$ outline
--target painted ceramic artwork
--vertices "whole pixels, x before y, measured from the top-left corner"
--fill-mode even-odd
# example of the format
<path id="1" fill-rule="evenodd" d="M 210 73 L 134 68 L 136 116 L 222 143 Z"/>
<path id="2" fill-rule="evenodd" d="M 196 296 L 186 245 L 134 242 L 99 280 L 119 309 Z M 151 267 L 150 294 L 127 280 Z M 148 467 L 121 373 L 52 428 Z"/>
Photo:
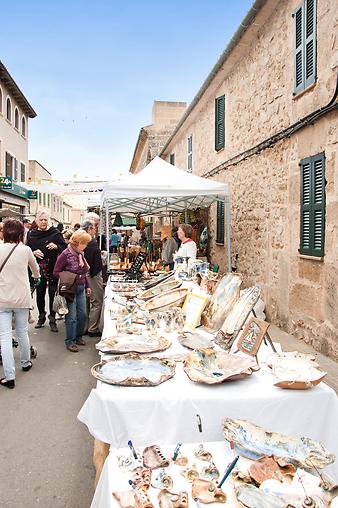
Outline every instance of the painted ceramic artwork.
<path id="1" fill-rule="evenodd" d="M 178 336 L 178 340 L 180 344 L 192 350 L 204 348 L 213 348 L 214 346 L 213 342 L 208 338 L 202 335 L 197 332 L 192 333 L 188 332 L 186 332 Z"/>
<path id="2" fill-rule="evenodd" d="M 286 389 L 308 389 L 317 385 L 326 377 L 327 373 L 318 369 L 319 365 L 314 360 L 314 356 L 302 354 L 295 352 L 283 353 L 271 355 L 268 360 L 275 378 L 275 386 Z"/>
<path id="3" fill-rule="evenodd" d="M 103 353 L 114 354 L 120 354 L 133 352 L 136 353 L 149 353 L 163 351 L 171 346 L 171 342 L 167 339 L 163 337 L 156 337 L 149 334 L 135 335 L 125 334 L 103 340 L 96 344 L 96 348 Z"/>
<path id="4" fill-rule="evenodd" d="M 184 370 L 187 375 L 192 381 L 207 384 L 219 384 L 225 381 L 235 380 L 250 376 L 253 372 L 252 368 L 256 367 L 256 362 L 250 357 L 243 357 L 226 353 L 221 351 L 215 351 L 212 349 L 202 349 L 191 352 L 186 358 L 184 362 Z"/>
<path id="5" fill-rule="evenodd" d="M 184 491 L 177 493 L 173 493 L 166 489 L 162 489 L 158 495 L 159 505 L 160 508 L 188 508 L 188 493 Z"/>
<path id="6" fill-rule="evenodd" d="M 132 353 L 112 358 L 107 361 L 103 361 L 93 366 L 91 370 L 93 376 L 100 381 L 110 384 L 129 386 L 156 386 L 166 381 L 174 376 L 175 372 L 175 362 L 165 358 L 160 359 L 156 357 L 143 357 L 138 354 Z"/>
<path id="7" fill-rule="evenodd" d="M 242 291 L 240 297 L 235 303 L 233 308 L 226 318 L 222 326 L 215 339 L 215 342 L 221 347 L 227 350 L 230 349 L 234 341 L 260 296 L 260 289 L 257 285 Z"/>
<path id="8" fill-rule="evenodd" d="M 242 281 L 239 275 L 227 274 L 218 283 L 212 296 L 208 306 L 203 314 L 203 323 L 208 332 L 213 333 L 219 330 L 224 322 L 224 320 L 229 313 L 240 296 L 240 288 Z"/>
<path id="9" fill-rule="evenodd" d="M 282 457 L 296 465 L 307 468 L 323 468 L 335 461 L 335 456 L 332 454 L 319 442 L 307 437 L 295 438 L 284 435 L 274 432 L 269 432 L 255 424 L 245 420 L 226 418 L 223 423 L 223 431 L 225 439 L 230 442 L 233 441 L 235 445 L 235 449 L 240 454 L 252 460 L 256 460 L 261 458 L 266 455 L 278 457 Z"/>

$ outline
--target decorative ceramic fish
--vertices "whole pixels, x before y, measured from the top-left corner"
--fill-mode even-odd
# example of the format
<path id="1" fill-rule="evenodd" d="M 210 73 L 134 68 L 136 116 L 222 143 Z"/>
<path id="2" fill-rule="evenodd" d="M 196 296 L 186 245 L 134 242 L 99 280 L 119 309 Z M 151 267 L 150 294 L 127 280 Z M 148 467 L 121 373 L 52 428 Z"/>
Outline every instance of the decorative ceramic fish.
<path id="1" fill-rule="evenodd" d="M 236 419 L 226 418 L 223 423 L 223 430 L 225 439 L 230 442 L 234 442 L 235 448 L 239 454 L 253 460 L 257 460 L 265 455 L 272 455 L 276 457 L 283 457 L 288 461 L 296 465 L 308 468 L 322 468 L 334 462 L 335 456 L 332 454 L 319 442 L 307 437 L 295 438 L 273 432 L 269 432 L 249 421 Z"/>

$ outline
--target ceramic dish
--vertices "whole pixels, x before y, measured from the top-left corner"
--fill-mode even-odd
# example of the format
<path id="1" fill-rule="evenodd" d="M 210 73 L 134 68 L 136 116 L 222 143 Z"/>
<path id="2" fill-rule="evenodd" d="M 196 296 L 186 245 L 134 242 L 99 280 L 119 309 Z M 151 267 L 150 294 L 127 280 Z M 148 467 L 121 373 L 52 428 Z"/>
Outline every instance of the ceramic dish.
<path id="1" fill-rule="evenodd" d="M 158 276 L 154 277 L 152 277 L 149 281 L 144 284 L 144 289 L 146 290 L 154 287 L 174 277 L 175 273 L 174 271 L 169 271 L 171 272 L 166 272 Z"/>
<path id="2" fill-rule="evenodd" d="M 317 385 L 326 377 L 327 373 L 318 369 L 319 365 L 314 360 L 316 359 L 311 355 L 302 354 L 295 352 L 290 352 L 271 355 L 268 360 L 270 366 L 275 377 L 275 386 L 286 389 L 308 389 Z"/>
<path id="3" fill-rule="evenodd" d="M 191 333 L 187 332 L 178 336 L 178 341 L 179 341 L 181 345 L 193 350 L 197 349 L 206 348 L 213 348 L 214 346 L 213 342 L 209 339 L 198 333 Z"/>
<path id="4" fill-rule="evenodd" d="M 147 300 L 151 298 L 155 297 L 161 294 L 178 288 L 182 285 L 182 281 L 176 280 L 169 280 L 171 281 L 166 281 L 158 285 L 151 289 L 149 289 L 139 294 L 138 298 L 142 300 Z"/>
<path id="5" fill-rule="evenodd" d="M 186 297 L 189 292 L 189 289 L 176 289 L 163 293 L 158 296 L 154 297 L 150 299 L 142 305 L 142 310 L 155 311 L 161 310 L 166 310 L 173 306 L 178 307 L 182 306 Z"/>
<path id="6" fill-rule="evenodd" d="M 103 382 L 110 384 L 126 386 L 156 386 L 173 377 L 175 373 L 175 363 L 167 358 L 147 357 L 143 357 L 135 353 L 129 353 L 124 355 L 115 357 L 106 361 L 105 360 L 93 366 L 91 370 L 92 375 L 97 379 Z"/>
<path id="7" fill-rule="evenodd" d="M 163 351 L 170 347 L 171 343 L 169 340 L 163 337 L 156 337 L 144 334 L 140 335 L 121 334 L 115 337 L 103 340 L 96 344 L 96 348 L 103 353 L 118 354 L 128 353 L 132 352 L 137 353 L 150 353 Z"/>
<path id="8" fill-rule="evenodd" d="M 192 381 L 207 384 L 219 384 L 225 381 L 235 380 L 250 376 L 256 366 L 256 362 L 252 358 L 229 354 L 224 352 L 216 351 L 212 349 L 199 349 L 188 354 L 184 362 L 184 370 L 187 375 Z"/>

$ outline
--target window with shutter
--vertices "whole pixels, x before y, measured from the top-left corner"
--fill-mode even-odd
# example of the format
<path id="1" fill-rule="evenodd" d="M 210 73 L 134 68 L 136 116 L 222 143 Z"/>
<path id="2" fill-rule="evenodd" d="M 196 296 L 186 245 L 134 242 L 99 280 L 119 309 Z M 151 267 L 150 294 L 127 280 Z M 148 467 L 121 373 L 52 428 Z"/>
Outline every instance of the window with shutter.
<path id="1" fill-rule="evenodd" d="M 170 164 L 175 165 L 175 155 L 176 154 L 172 153 L 171 152 L 169 160 Z"/>
<path id="2" fill-rule="evenodd" d="M 322 153 L 302 160 L 300 164 L 301 170 L 301 183 L 300 238 L 300 253 L 305 255 L 322 257 L 324 254 L 325 231 L 325 155 L 326 154 Z"/>
<path id="3" fill-rule="evenodd" d="M 217 216 L 216 239 L 216 243 L 220 244 L 224 244 L 224 233 L 225 229 L 224 224 L 224 216 L 225 206 L 224 201 L 217 201 Z"/>
<path id="4" fill-rule="evenodd" d="M 295 95 L 316 81 L 316 0 L 304 0 L 298 9 L 294 12 L 294 37 L 295 41 L 294 58 L 294 93 Z"/>
<path id="5" fill-rule="evenodd" d="M 215 150 L 218 151 L 224 148 L 225 144 L 225 95 L 215 98 Z"/>

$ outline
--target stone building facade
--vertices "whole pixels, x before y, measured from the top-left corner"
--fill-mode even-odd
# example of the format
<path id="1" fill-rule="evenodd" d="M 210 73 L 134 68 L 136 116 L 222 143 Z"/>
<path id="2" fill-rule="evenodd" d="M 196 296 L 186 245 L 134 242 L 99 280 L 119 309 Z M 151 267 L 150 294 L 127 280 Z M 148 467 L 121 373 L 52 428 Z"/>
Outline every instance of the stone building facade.
<path id="1" fill-rule="evenodd" d="M 130 173 L 136 173 L 140 171 L 156 156 L 160 153 L 186 109 L 187 105 L 185 102 L 159 101 L 154 101 L 152 112 L 152 124 L 141 128 L 134 152 L 130 168 Z"/>
<path id="2" fill-rule="evenodd" d="M 338 232 L 338 172 L 337 157 L 338 135 L 337 100 L 338 41 L 337 32 L 337 12 L 331 0 L 257 0 L 188 108 L 160 154 L 167 161 L 174 156 L 176 167 L 189 170 L 189 154 L 193 173 L 228 183 L 231 191 L 231 245 L 232 257 L 238 254 L 237 270 L 243 275 L 244 285 L 260 284 L 269 320 L 313 345 L 316 349 L 338 360 Z M 301 223 L 305 200 L 304 185 L 301 180 L 305 166 L 305 158 L 321 155 L 326 185 L 323 183 L 324 203 L 323 255 L 301 254 L 301 235 L 306 235 L 305 224 Z M 226 270 L 226 246 L 216 243 L 216 211 L 213 207 L 210 212 L 211 251 L 212 259 Z M 224 96 L 224 139 L 221 148 L 217 146 L 216 101 Z M 299 44 L 303 45 L 303 54 L 296 56 Z M 312 73 L 312 80 L 307 80 L 306 73 Z M 312 49 L 312 61 L 307 54 Z M 308 36 L 312 29 L 312 39 Z"/>

